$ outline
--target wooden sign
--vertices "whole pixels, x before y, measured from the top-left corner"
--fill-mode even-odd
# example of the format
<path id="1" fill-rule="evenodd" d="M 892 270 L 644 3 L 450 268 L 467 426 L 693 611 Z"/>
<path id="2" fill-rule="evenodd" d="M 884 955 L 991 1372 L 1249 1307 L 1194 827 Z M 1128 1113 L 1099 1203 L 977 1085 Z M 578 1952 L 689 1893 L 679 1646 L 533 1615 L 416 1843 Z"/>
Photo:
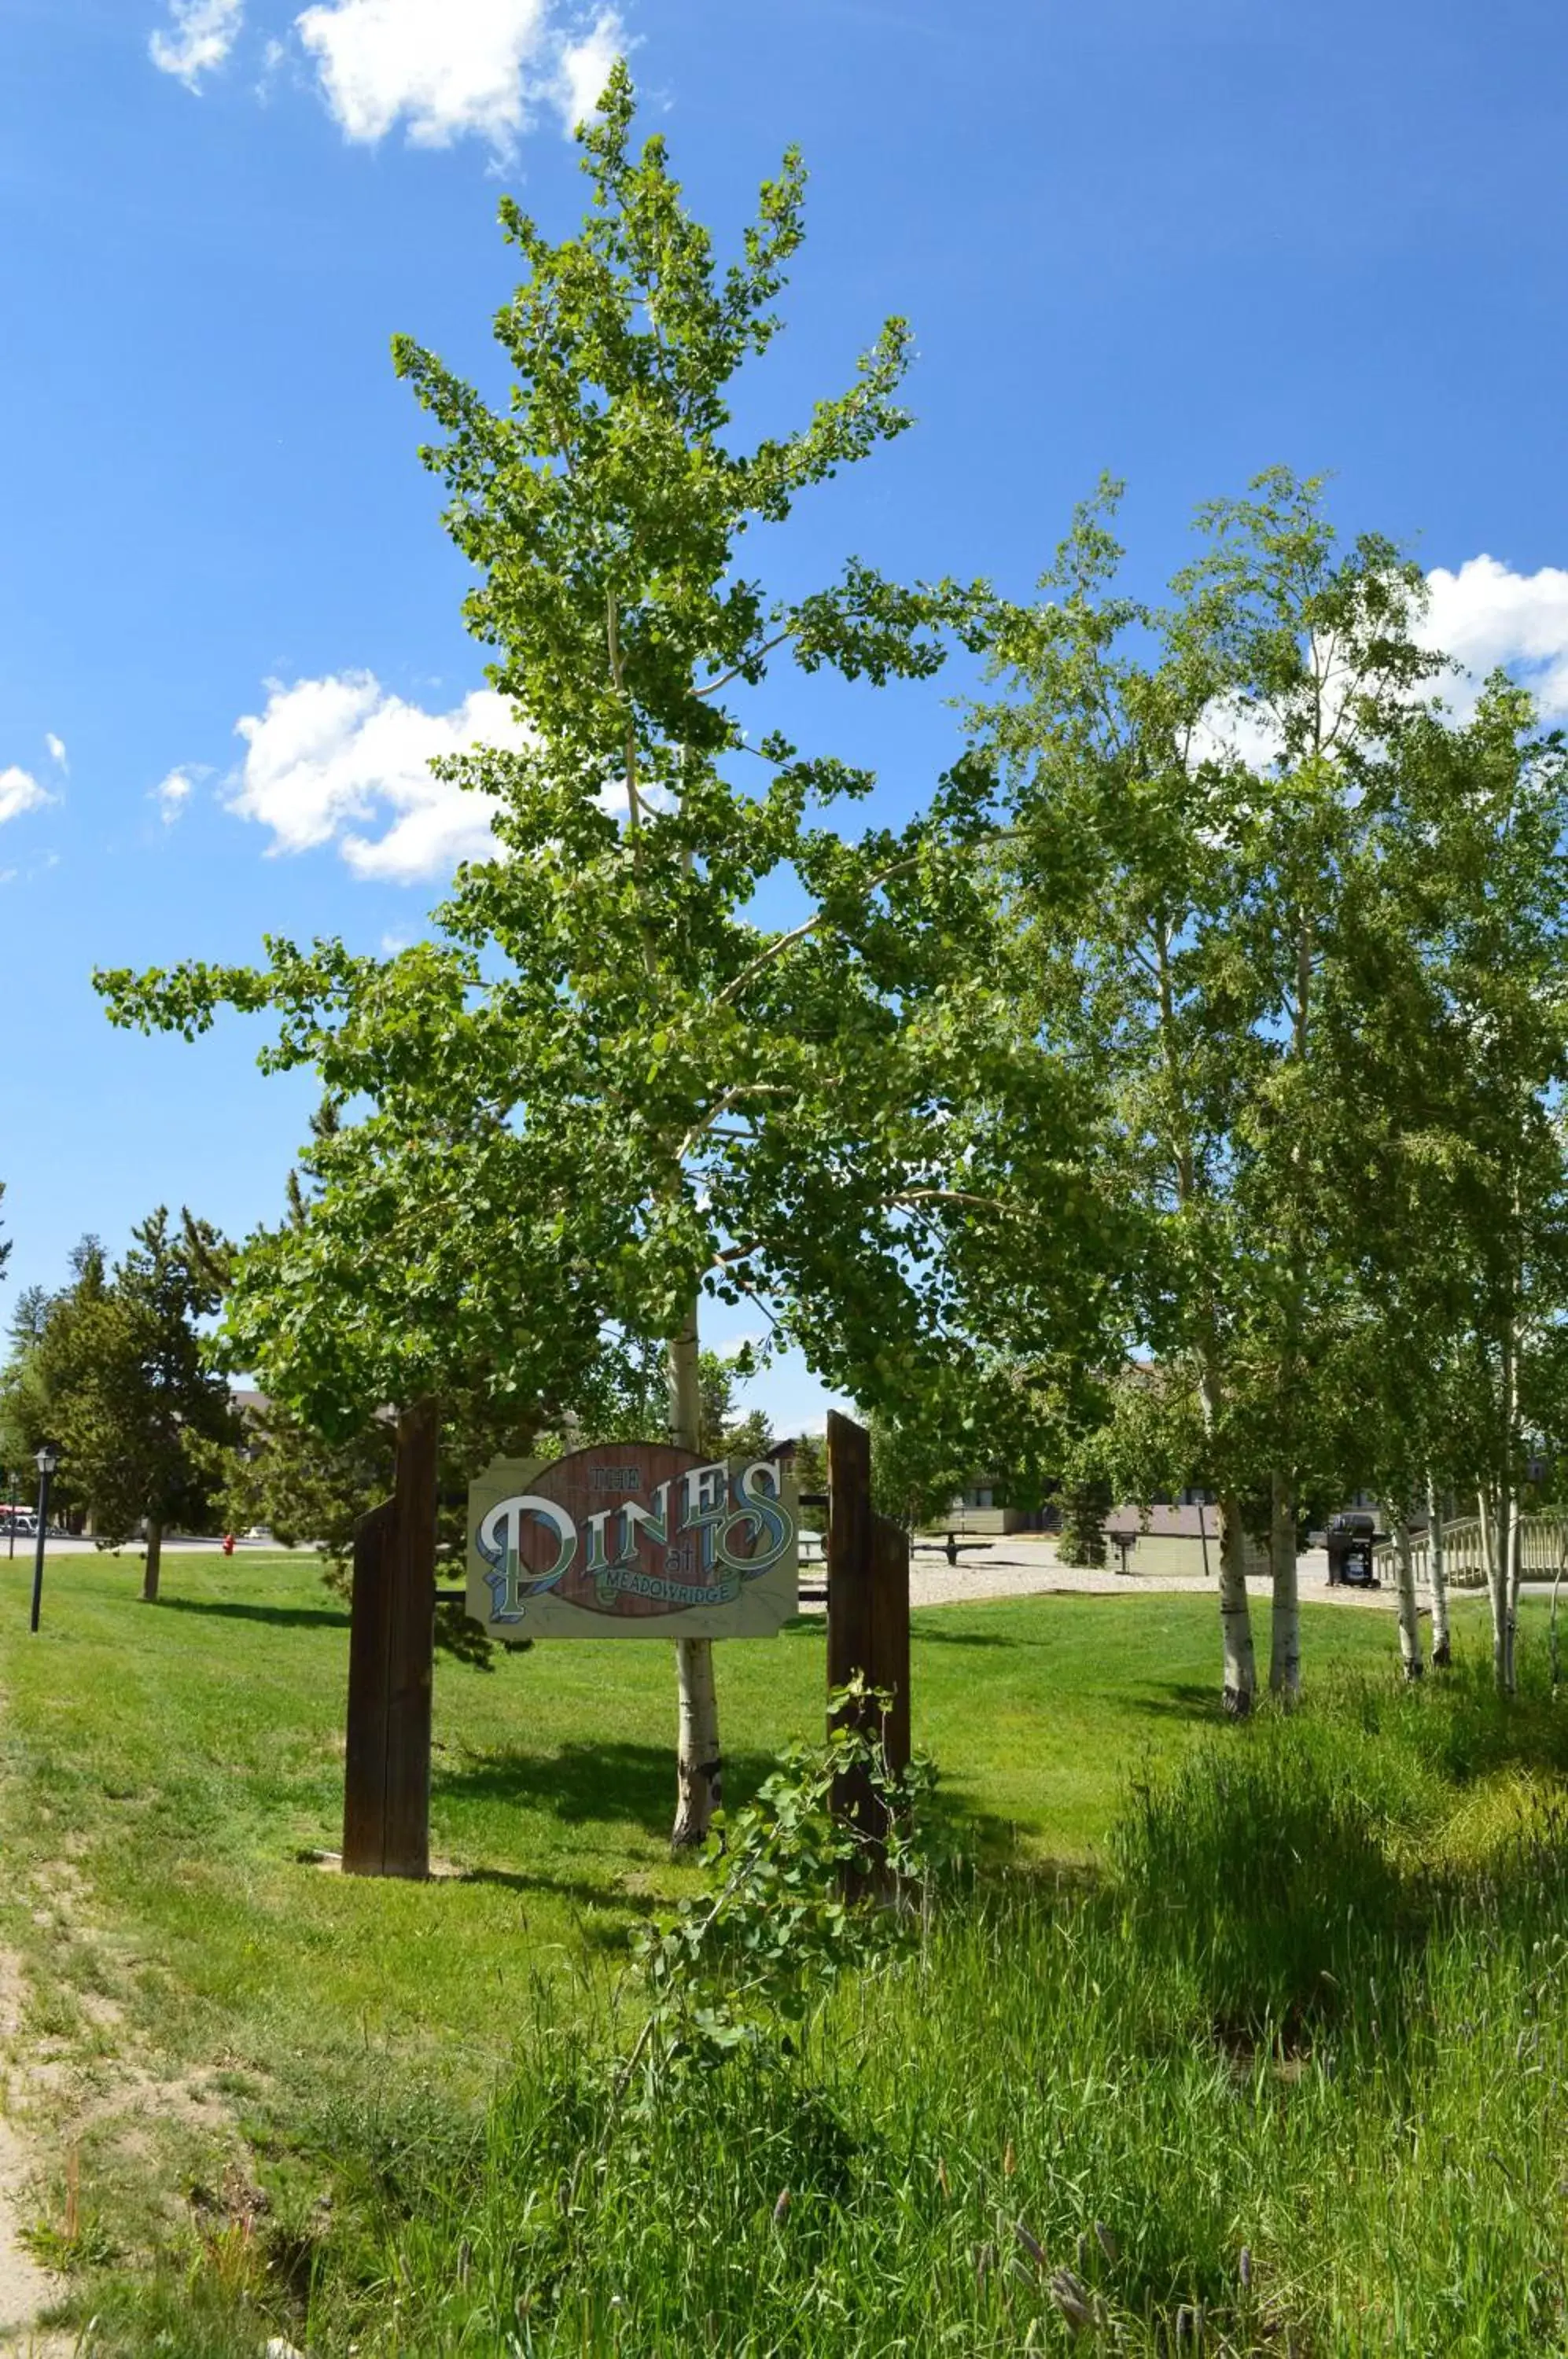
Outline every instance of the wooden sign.
<path id="1" fill-rule="evenodd" d="M 797 1611 L 798 1521 L 792 1474 L 779 1459 L 713 1461 L 662 1442 L 604 1444 L 550 1462 L 495 1461 L 469 1488 L 467 1611 L 495 1639 L 771 1636 Z"/>

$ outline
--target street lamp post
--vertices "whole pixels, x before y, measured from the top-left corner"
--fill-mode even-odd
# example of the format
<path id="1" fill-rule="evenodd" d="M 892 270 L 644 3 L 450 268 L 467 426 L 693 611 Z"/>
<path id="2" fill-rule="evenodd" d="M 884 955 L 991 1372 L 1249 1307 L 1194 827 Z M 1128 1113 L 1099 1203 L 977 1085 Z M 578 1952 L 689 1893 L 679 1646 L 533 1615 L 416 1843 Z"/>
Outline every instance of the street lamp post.
<path id="1" fill-rule="evenodd" d="M 59 1462 L 58 1453 L 52 1445 L 46 1443 L 35 1453 L 39 1477 L 37 1542 L 29 1629 L 36 1634 L 39 1622 L 50 1483 Z"/>

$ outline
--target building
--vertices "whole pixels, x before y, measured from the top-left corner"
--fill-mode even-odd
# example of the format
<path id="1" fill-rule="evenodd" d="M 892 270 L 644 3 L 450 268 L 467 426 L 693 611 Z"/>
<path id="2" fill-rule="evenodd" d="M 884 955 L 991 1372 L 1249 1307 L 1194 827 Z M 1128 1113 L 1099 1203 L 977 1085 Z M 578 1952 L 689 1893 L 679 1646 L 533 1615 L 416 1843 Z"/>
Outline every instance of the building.
<path id="1" fill-rule="evenodd" d="M 1191 1493 L 1181 1501 L 1149 1506 L 1124 1505 L 1106 1511 L 1106 1566 L 1152 1577 L 1217 1577 L 1219 1563 L 1219 1516 L 1215 1503 Z M 985 1473 L 977 1476 L 951 1504 L 951 1528 L 972 1537 L 1002 1537 L 1019 1532 L 1056 1532 L 1062 1521 L 1059 1502 L 1034 1510 L 1012 1505 L 1008 1482 L 1003 1475 Z M 1268 1576 L 1270 1567 L 1268 1545 L 1248 1534 L 1245 1539 L 1245 1567 L 1247 1577 Z"/>
<path id="2" fill-rule="evenodd" d="M 976 1476 L 952 1502 L 947 1515 L 950 1527 L 971 1536 L 1001 1536 L 1020 1531 L 1054 1530 L 1060 1520 L 1059 1511 L 1051 1507 L 1026 1510 L 1010 1504 L 1008 1481 L 999 1474 L 985 1473 Z"/>
<path id="3" fill-rule="evenodd" d="M 1217 1577 L 1219 1567 L 1219 1514 L 1214 1503 L 1197 1500 L 1177 1504 L 1158 1504 L 1146 1508 L 1127 1505 L 1112 1509 L 1106 1516 L 1107 1562 L 1118 1570 L 1125 1553 L 1127 1573 L 1156 1577 Z M 1246 1575 L 1267 1578 L 1271 1569 L 1269 1546 L 1247 1533 L 1244 1538 Z"/>

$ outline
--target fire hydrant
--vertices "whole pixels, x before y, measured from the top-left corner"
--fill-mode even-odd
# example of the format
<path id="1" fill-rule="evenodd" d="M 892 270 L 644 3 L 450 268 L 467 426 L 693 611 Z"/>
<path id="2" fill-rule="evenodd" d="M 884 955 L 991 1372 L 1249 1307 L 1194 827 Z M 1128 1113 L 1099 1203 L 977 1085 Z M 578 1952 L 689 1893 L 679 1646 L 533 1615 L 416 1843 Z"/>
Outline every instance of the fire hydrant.
<path id="1" fill-rule="evenodd" d="M 222 1549 L 224 1557 L 232 1557 L 234 1551 L 235 1542 L 234 1534 L 230 1532 L 223 1535 L 222 1542 Z"/>

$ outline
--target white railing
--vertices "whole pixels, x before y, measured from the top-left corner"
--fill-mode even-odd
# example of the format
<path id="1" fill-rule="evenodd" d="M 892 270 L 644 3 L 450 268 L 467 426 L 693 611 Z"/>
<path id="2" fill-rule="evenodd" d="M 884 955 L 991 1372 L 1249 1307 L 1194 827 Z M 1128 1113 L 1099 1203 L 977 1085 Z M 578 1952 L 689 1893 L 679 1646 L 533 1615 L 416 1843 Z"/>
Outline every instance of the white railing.
<path id="1" fill-rule="evenodd" d="M 1524 1580 L 1552 1580 L 1568 1557 L 1568 1512 L 1553 1510 L 1521 1516 L 1521 1575 Z M 1485 1588 L 1486 1577 L 1480 1520 L 1473 1517 L 1446 1522 L 1443 1527 L 1445 1577 L 1449 1588 Z M 1397 1551 L 1391 1541 L 1374 1549 L 1374 1576 L 1388 1586 L 1397 1582 Z M 1429 1538 L 1425 1533 L 1411 1537 L 1411 1555 L 1418 1587 L 1430 1588 Z"/>

